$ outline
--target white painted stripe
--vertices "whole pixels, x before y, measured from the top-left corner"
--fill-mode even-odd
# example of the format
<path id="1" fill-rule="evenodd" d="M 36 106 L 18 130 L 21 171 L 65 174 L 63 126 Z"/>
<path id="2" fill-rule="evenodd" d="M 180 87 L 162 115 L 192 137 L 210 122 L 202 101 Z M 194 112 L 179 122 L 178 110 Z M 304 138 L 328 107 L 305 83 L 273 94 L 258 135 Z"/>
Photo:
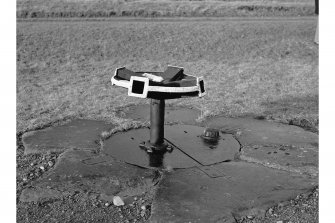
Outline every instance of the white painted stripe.
<path id="1" fill-rule="evenodd" d="M 148 86 L 148 91 L 154 92 L 173 93 L 188 93 L 195 92 L 199 91 L 199 86 L 185 87 L 172 87 L 154 86 Z M 129 89 L 131 86 L 130 81 L 124 80 L 116 80 L 113 75 L 111 81 L 113 85 L 115 85 Z"/>

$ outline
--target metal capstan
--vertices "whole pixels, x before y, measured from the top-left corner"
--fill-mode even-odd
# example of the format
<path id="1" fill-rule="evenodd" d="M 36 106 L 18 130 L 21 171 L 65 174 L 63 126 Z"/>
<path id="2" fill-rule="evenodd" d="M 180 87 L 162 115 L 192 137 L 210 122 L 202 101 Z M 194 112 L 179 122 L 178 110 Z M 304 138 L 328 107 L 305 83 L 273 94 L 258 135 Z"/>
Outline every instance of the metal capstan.
<path id="1" fill-rule="evenodd" d="M 157 156 L 162 155 L 166 152 L 171 152 L 172 148 L 164 141 L 164 126 L 165 104 L 165 99 L 172 99 L 190 97 L 203 97 L 206 93 L 203 78 L 185 74 L 183 68 L 174 66 L 170 66 L 163 72 L 134 72 L 124 67 L 117 68 L 114 75 L 111 79 L 112 85 L 123 87 L 128 89 L 128 95 L 130 96 L 142 98 L 151 98 L 150 109 L 150 137 L 149 141 L 140 144 L 139 146 L 153 156 Z M 160 160 L 156 158 L 155 160 Z"/>

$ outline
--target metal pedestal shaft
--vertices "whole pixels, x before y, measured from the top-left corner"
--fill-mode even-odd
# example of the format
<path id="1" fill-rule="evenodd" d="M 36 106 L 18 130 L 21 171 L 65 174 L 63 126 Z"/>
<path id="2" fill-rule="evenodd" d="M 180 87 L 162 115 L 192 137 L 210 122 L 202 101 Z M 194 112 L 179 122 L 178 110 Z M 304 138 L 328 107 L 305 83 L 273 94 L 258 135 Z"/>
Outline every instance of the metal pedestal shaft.
<path id="1" fill-rule="evenodd" d="M 150 143 L 153 145 L 162 145 L 164 142 L 164 125 L 165 105 L 165 100 L 163 99 L 159 100 L 155 99 L 151 99 L 150 112 L 150 120 L 151 124 L 150 131 Z"/>

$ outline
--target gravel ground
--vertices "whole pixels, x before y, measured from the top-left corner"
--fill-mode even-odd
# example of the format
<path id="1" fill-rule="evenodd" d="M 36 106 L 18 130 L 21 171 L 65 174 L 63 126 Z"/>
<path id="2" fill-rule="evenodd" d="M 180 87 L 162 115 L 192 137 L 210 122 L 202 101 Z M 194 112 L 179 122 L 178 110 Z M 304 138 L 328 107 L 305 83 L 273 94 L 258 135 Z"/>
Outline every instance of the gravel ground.
<path id="1" fill-rule="evenodd" d="M 42 200 L 38 202 L 25 203 L 18 200 L 23 189 L 29 187 L 30 183 L 46 174 L 55 164 L 60 154 L 56 153 L 34 154 L 24 155 L 24 148 L 21 140 L 21 136 L 17 136 L 17 151 L 16 155 L 17 163 L 17 217 L 17 222 L 146 222 L 150 215 L 152 199 L 152 194 L 144 194 L 141 196 L 136 197 L 136 201 L 128 205 L 117 207 L 110 203 L 108 203 L 98 199 L 98 195 L 89 191 L 71 194 L 60 200 Z"/>
<path id="2" fill-rule="evenodd" d="M 283 223 L 309 223 L 318 222 L 318 208 L 319 190 L 317 186 L 311 193 L 298 195 L 295 199 L 279 204 L 267 210 L 265 217 L 261 217 L 251 218 L 250 216 L 246 216 L 238 221 L 240 223 L 264 223 L 268 222 Z"/>

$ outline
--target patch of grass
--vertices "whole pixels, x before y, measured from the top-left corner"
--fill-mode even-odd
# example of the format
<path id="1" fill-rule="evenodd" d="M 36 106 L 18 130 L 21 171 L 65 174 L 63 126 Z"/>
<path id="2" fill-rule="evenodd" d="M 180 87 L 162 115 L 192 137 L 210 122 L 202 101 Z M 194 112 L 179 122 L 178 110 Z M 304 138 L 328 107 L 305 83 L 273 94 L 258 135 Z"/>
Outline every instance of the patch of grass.
<path id="1" fill-rule="evenodd" d="M 148 122 L 143 122 L 145 123 L 133 121 L 123 121 L 125 122 L 121 123 L 117 126 L 109 131 L 105 131 L 100 134 L 100 137 L 102 141 L 99 143 L 103 143 L 103 141 L 107 139 L 113 135 L 114 134 L 118 132 L 122 132 L 127 131 L 131 129 L 136 129 L 140 128 L 149 127 L 150 125 L 150 123 Z"/>
<path id="2" fill-rule="evenodd" d="M 299 16 L 314 15 L 314 0 L 265 0 L 261 1 L 257 0 L 223 0 L 219 1 L 210 0 L 196 1 L 186 0 L 182 1 L 170 0 L 150 0 L 144 1 L 122 0 L 66 0 L 17 0 L 17 18 L 52 18 L 59 17 L 63 18 L 76 17 L 84 18 L 101 17 L 128 16 L 153 17 L 162 17 L 181 16 L 185 17 L 194 16 L 281 16 Z"/>
<path id="3" fill-rule="evenodd" d="M 305 119 L 317 124 L 318 116 L 318 46 L 313 43 L 316 20 L 307 18 L 300 20 L 295 19 L 287 20 L 282 19 L 272 20 L 202 20 L 196 19 L 169 21 L 159 20 L 124 20 L 113 20 L 102 22 L 59 21 L 49 22 L 18 22 L 17 27 L 17 132 L 21 133 L 60 120 L 71 118 L 83 118 L 98 119 L 116 123 L 124 123 L 116 114 L 116 108 L 133 104 L 149 103 L 149 100 L 141 99 L 127 96 L 127 90 L 111 86 L 110 79 L 116 67 L 125 66 L 136 71 L 162 71 L 170 64 L 184 67 L 186 73 L 204 77 L 208 94 L 203 98 L 168 100 L 169 104 L 196 108 L 201 110 L 202 118 L 221 114 L 228 116 L 242 116 L 248 113 L 289 122 L 295 119 Z"/>

